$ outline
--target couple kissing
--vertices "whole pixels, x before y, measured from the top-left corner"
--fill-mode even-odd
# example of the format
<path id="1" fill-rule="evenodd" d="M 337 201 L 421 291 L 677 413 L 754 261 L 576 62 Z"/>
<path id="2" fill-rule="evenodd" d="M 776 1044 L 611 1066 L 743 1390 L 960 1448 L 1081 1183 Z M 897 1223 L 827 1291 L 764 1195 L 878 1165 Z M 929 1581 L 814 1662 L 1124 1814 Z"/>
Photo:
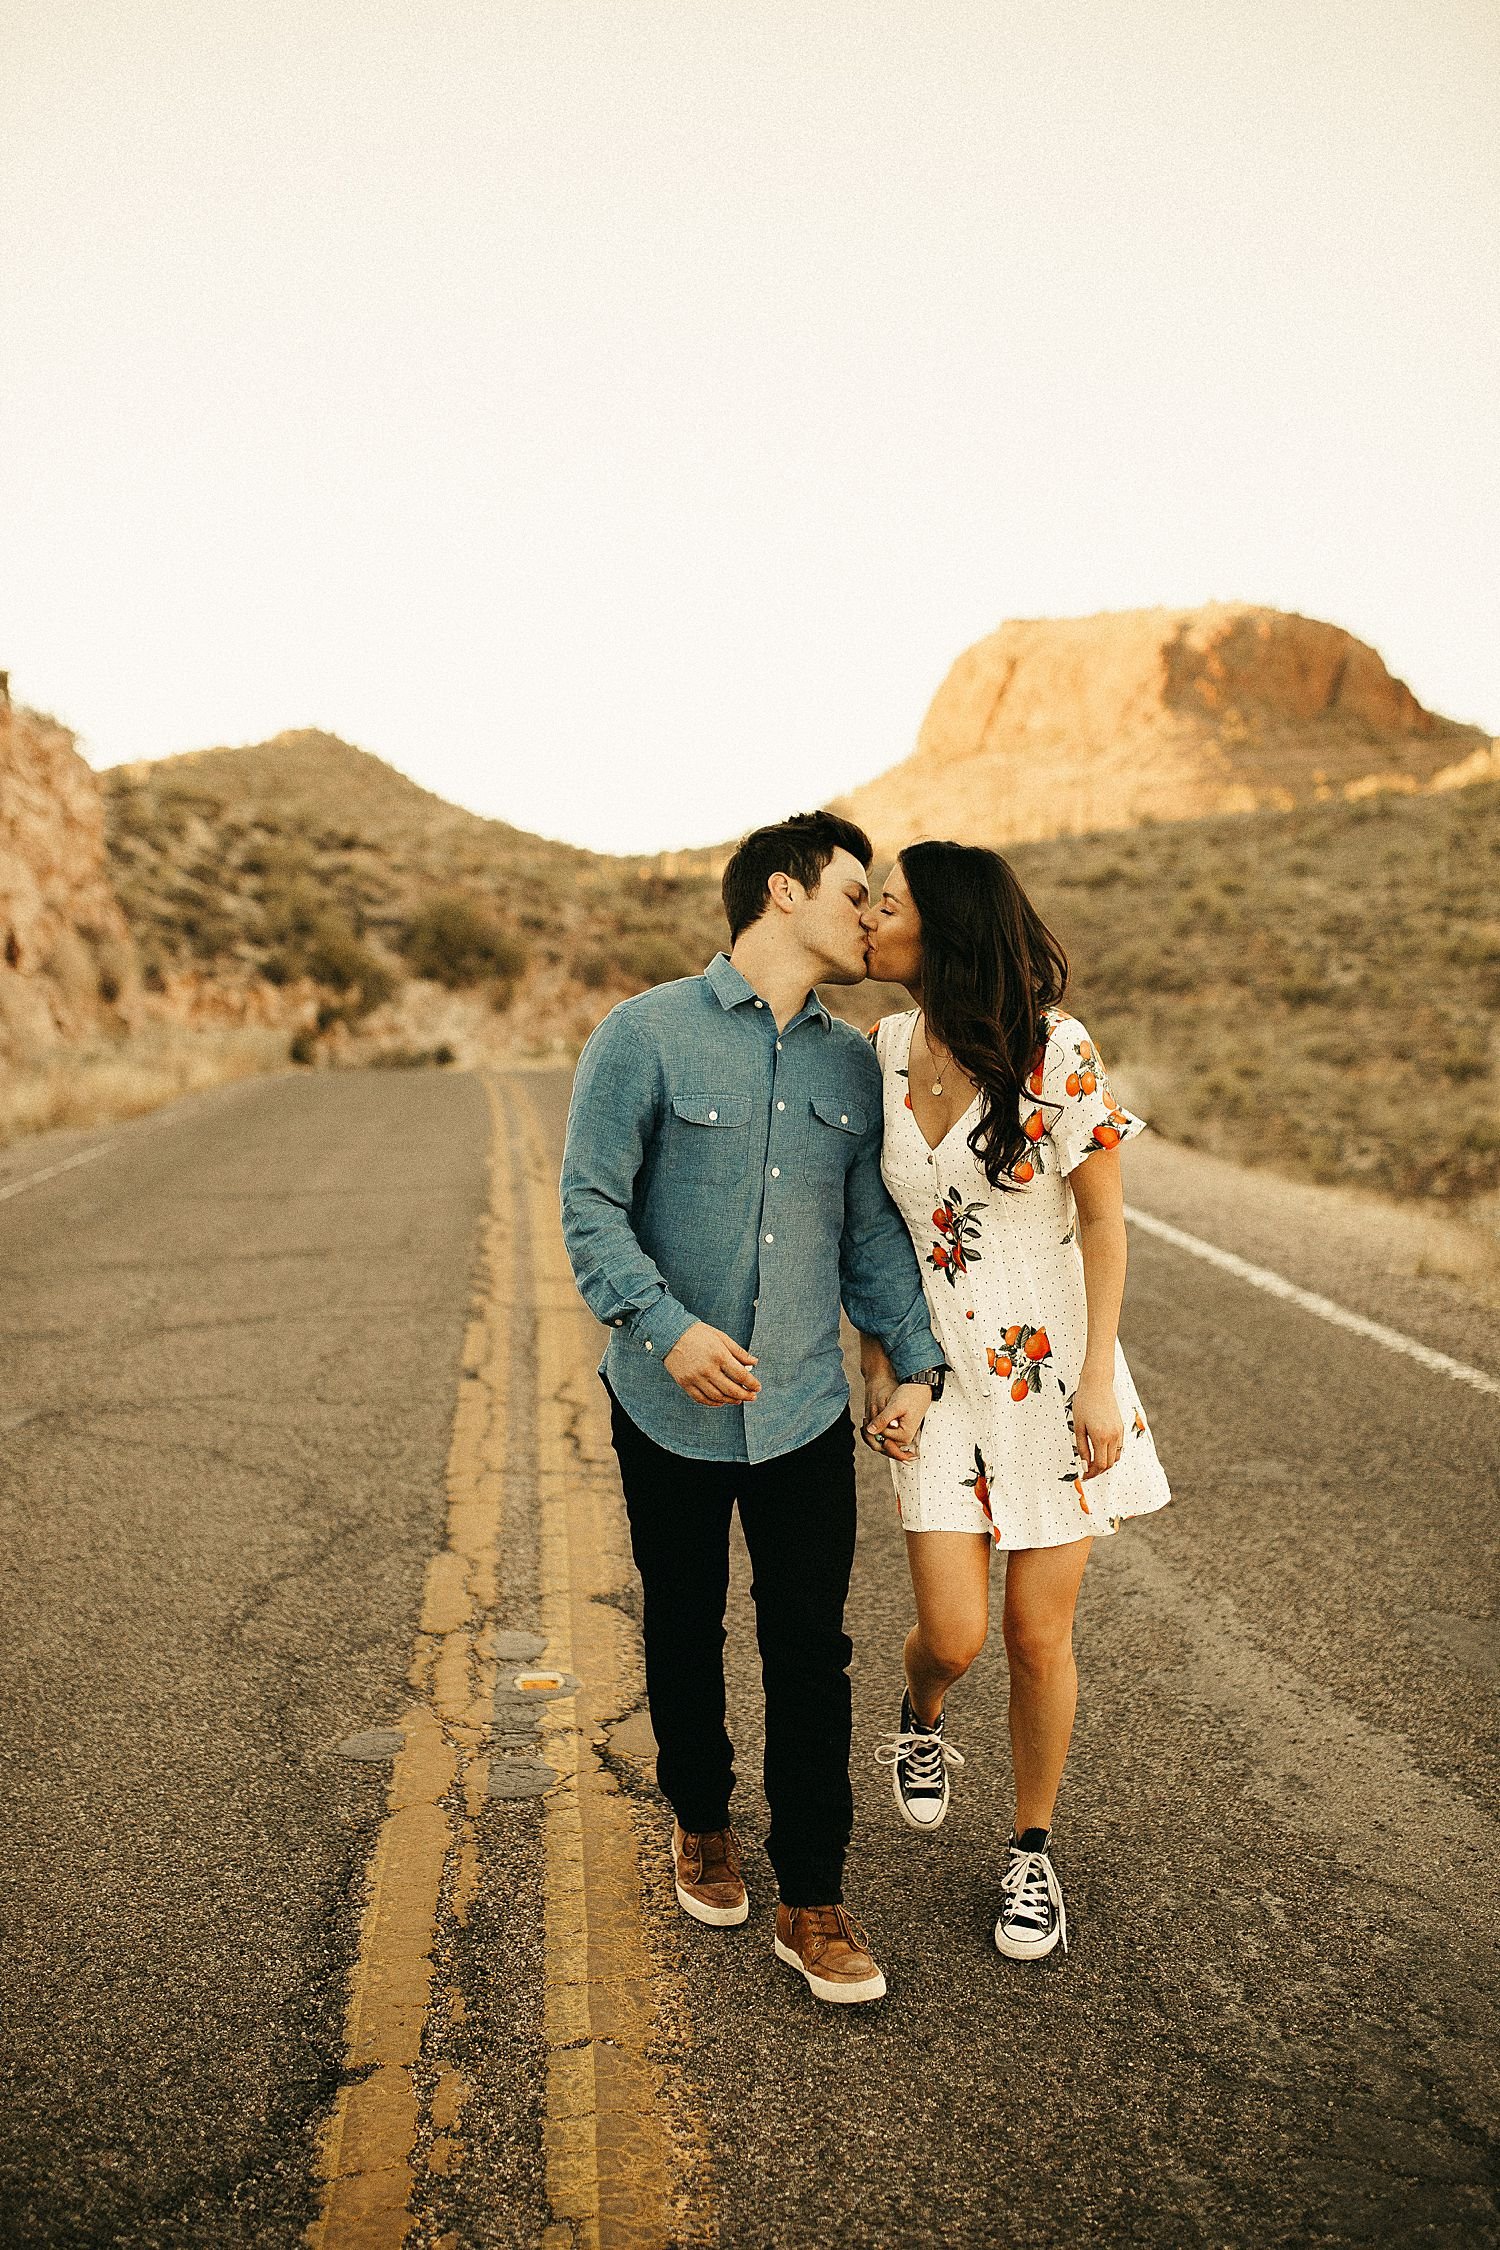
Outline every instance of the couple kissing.
<path id="1" fill-rule="evenodd" d="M 890 1462 L 916 1600 L 894 1730 L 878 1748 L 902 1820 L 930 1836 L 942 1825 L 960 1752 L 945 1737 L 945 1698 L 986 1642 L 992 1552 L 1001 1552 L 1016 1819 L 997 1857 L 996 1947 L 1014 1960 L 1040 1959 L 1068 1939 L 1050 1832 L 1077 1700 L 1072 1613 L 1093 1539 L 1170 1497 L 1116 1334 L 1127 1256 L 1118 1148 L 1143 1125 L 1117 1102 L 1087 1031 L 1062 1005 L 1069 966 L 1002 856 L 946 841 L 908 845 L 872 897 L 870 840 L 850 821 L 819 811 L 753 831 L 730 857 L 721 885 L 731 944 L 699 976 L 657 987 L 615 1007 L 590 1038 L 576 1071 L 561 1184 L 564 1233 L 579 1292 L 609 1332 L 602 1368 L 643 1603 L 646 1685 L 681 1908 L 711 1927 L 744 1924 L 750 1908 L 729 1804 L 735 1781 L 723 1669 L 731 1517 L 737 1505 L 749 1554 L 764 1690 L 767 1851 L 778 1887 L 773 1949 L 822 2002 L 863 2003 L 885 1994 L 884 1971 L 844 1902 L 844 1862 L 852 1826 L 850 1654 L 843 1620 L 856 1540 L 854 1433 L 839 1333 L 841 1305 L 861 1338 L 862 1440 Z M 869 977 L 905 986 L 915 1005 L 862 1036 L 828 1012 L 816 989 Z"/>

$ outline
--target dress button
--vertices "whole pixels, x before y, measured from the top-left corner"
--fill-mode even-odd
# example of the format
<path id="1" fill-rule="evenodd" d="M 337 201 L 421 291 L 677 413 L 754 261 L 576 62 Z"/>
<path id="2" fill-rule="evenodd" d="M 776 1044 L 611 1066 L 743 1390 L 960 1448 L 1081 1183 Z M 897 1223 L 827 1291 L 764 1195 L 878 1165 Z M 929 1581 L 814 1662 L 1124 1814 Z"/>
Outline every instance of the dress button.
<path id="1" fill-rule="evenodd" d="M 768 1232 L 764 1237 L 764 1241 L 768 1244 L 774 1243 L 774 1235 Z"/>
<path id="2" fill-rule="evenodd" d="M 780 1168 L 774 1165 L 771 1169 L 771 1177 L 774 1179 L 780 1177 Z"/>
<path id="3" fill-rule="evenodd" d="M 777 1111 L 784 1111 L 785 1107 L 785 1102 L 782 1100 L 778 1100 L 776 1104 Z"/>

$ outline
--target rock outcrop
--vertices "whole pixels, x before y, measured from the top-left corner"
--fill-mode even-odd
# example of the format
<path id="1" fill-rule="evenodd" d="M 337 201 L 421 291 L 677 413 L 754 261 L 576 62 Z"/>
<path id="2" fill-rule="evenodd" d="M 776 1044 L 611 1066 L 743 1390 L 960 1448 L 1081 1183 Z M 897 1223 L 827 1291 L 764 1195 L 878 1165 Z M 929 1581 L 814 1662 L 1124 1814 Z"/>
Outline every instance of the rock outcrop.
<path id="1" fill-rule="evenodd" d="M 136 1006 L 138 975 L 133 942 L 110 879 L 106 853 L 103 805 L 98 783 L 67 730 L 48 718 L 0 701 L 0 1059 L 27 1059 L 111 1021 L 126 1022 Z"/>
<path id="2" fill-rule="evenodd" d="M 945 835 L 994 845 L 1227 812 L 1292 808 L 1300 802 L 1385 789 L 1412 790 L 1481 778 L 1494 767 L 1489 736 L 1429 713 L 1370 647 L 1333 625 L 1270 609 L 1218 604 L 1190 611 L 1147 610 L 1073 619 L 1010 622 L 959 656 L 927 714 L 912 756 L 840 802 L 887 849 L 919 835 Z"/>

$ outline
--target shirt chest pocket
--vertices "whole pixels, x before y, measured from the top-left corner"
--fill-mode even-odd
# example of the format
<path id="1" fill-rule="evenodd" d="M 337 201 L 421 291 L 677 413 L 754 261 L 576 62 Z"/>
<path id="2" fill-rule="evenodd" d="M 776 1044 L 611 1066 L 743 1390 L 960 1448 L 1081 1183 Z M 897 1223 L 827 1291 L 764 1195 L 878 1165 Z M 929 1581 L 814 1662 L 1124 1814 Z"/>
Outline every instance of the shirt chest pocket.
<path id="1" fill-rule="evenodd" d="M 750 1100 L 745 1095 L 704 1092 L 673 1095 L 671 1099 L 671 1122 L 668 1155 L 668 1177 L 672 1183 L 717 1187 L 729 1185 L 743 1177 L 748 1159 Z"/>
<path id="2" fill-rule="evenodd" d="M 807 1133 L 807 1157 L 808 1177 L 815 1183 L 825 1184 L 841 1180 L 847 1170 L 867 1121 L 865 1112 L 846 1097 L 816 1093 L 810 1099 Z"/>

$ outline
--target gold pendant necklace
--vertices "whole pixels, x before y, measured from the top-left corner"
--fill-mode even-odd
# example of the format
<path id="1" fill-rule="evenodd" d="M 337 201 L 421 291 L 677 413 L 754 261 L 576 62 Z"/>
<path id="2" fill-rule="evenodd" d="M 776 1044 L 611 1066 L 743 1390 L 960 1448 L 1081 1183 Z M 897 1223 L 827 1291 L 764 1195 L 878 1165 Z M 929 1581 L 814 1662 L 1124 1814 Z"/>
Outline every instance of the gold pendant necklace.
<path id="1" fill-rule="evenodd" d="M 943 1093 L 942 1075 L 940 1074 L 931 1085 L 930 1091 L 934 1097 L 940 1098 Z M 928 1035 L 924 1025 L 924 1043 L 928 1044 L 929 1054 L 929 1060 L 933 1059 L 930 1035 Z"/>

